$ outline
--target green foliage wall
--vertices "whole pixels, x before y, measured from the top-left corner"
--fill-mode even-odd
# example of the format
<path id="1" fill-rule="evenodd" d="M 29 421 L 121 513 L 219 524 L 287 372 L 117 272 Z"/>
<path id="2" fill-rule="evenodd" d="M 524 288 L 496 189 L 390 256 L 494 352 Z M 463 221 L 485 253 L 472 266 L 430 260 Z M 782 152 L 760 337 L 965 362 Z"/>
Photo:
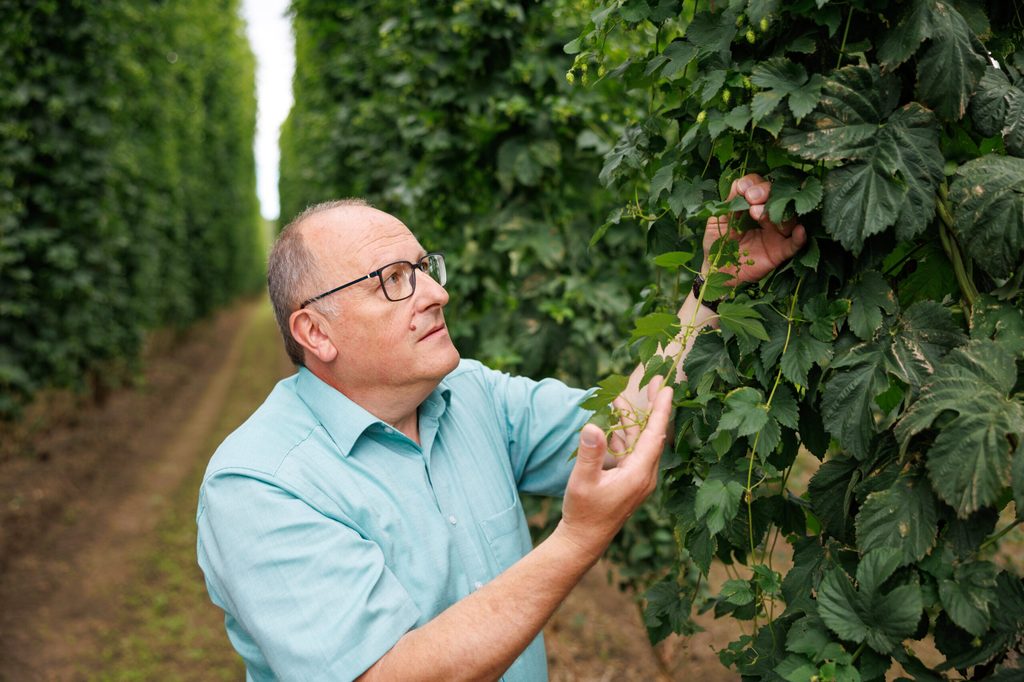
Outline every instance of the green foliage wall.
<path id="1" fill-rule="evenodd" d="M 1 0 L 0 9 L 0 201 L 0 414 L 8 412 L 40 387 L 80 385 L 86 376 L 137 357 L 145 330 L 164 324 L 186 325 L 241 292 L 258 288 L 263 272 L 252 146 L 255 127 L 254 63 L 235 0 L 177 0 L 159 3 Z"/>
<path id="2" fill-rule="evenodd" d="M 648 106 L 626 126 L 602 168 L 601 180 L 621 195 L 623 221 L 609 230 L 647 228 L 667 278 L 684 283 L 672 290 L 650 286 L 645 302 L 655 311 L 637 324 L 638 352 L 652 374 L 672 365 L 654 354 L 657 343 L 681 331 L 674 312 L 701 261 L 701 237 L 707 217 L 745 210 L 745 201 L 725 201 L 731 180 L 755 171 L 774 181 L 768 212 L 775 221 L 802 221 L 811 236 L 805 251 L 757 284 L 728 289 L 725 266 L 744 266 L 747 255 L 723 240 L 713 249 L 704 298 L 719 299 L 718 329 L 681 328 L 696 343 L 683 365 L 689 380 L 677 390 L 677 460 L 662 478 L 662 491 L 678 549 L 669 574 L 647 592 L 646 620 L 653 640 L 692 629 L 691 609 L 746 621 L 745 634 L 719 653 L 722 661 L 748 680 L 878 680 L 904 673 L 911 680 L 1023 679 L 1024 589 L 1020 559 L 1024 496 L 1024 11 L 1018 3 L 948 0 L 628 0 L 596 3 L 587 26 L 565 49 L 576 55 L 575 74 L 598 72 L 645 96 Z M 689 575 L 695 566 L 706 576 L 713 560 L 732 565 L 731 579 L 714 591 Z M 796 459 L 801 448 L 817 457 L 809 483 L 801 482 Z M 625 379 L 607 379 L 607 398 Z"/>
<path id="3" fill-rule="evenodd" d="M 447 319 L 460 352 L 499 367 L 533 375 L 557 375 L 574 382 L 591 382 L 613 366 L 610 350 L 621 343 L 624 320 L 640 287 L 652 275 L 643 255 L 645 232 L 617 233 L 595 250 L 587 248 L 593 229 L 610 210 L 609 196 L 595 180 L 604 154 L 631 102 L 613 81 L 593 91 L 573 92 L 564 75 L 571 61 L 561 48 L 579 26 L 578 12 L 567 2 L 538 3 L 505 1 L 440 3 L 397 1 L 336 3 L 325 0 L 296 0 L 292 5 L 297 45 L 294 107 L 282 132 L 281 213 L 285 222 L 310 203 L 346 196 L 362 196 L 403 220 L 428 248 L 446 251 L 449 261 L 451 302 Z"/>

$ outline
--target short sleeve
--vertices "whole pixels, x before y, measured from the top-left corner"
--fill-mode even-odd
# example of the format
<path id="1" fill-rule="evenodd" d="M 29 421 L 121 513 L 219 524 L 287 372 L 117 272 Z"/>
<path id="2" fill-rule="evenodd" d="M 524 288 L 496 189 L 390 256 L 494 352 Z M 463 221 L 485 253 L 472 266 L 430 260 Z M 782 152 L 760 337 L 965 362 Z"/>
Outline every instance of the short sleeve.
<path id="1" fill-rule="evenodd" d="M 229 634 L 245 658 L 251 679 L 352 680 L 383 656 L 420 619 L 417 606 L 386 565 L 380 547 L 363 537 L 343 519 L 334 518 L 272 483 L 243 475 L 220 472 L 203 483 L 198 520 L 198 555 L 212 599 L 228 613 Z"/>
<path id="2" fill-rule="evenodd" d="M 562 496 L 573 464 L 570 458 L 578 443 L 578 432 L 593 414 L 580 406 L 591 395 L 589 391 L 572 388 L 555 379 L 536 381 L 526 377 L 515 377 L 494 371 L 495 395 L 505 419 L 508 433 L 511 462 L 519 490 L 525 493 Z"/>

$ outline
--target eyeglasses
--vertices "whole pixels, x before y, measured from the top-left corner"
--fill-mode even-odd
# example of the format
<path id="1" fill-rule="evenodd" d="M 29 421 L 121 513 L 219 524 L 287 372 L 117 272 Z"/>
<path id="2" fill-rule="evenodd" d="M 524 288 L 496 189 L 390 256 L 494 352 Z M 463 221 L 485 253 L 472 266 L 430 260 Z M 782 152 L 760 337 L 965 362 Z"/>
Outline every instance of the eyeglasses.
<path id="1" fill-rule="evenodd" d="M 429 253 L 416 263 L 405 261 L 398 261 L 385 265 L 370 273 L 354 280 L 308 299 L 301 303 L 300 309 L 331 294 L 373 277 L 378 278 L 386 298 L 391 301 L 401 301 L 412 296 L 416 288 L 416 271 L 424 272 L 442 286 L 446 285 L 446 270 L 443 253 Z"/>

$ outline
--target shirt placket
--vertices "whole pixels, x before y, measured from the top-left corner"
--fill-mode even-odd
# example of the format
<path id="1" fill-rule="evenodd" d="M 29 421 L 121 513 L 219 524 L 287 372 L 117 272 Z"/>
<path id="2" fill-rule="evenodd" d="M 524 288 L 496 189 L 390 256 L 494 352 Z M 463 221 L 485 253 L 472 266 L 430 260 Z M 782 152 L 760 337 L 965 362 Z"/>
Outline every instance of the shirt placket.
<path id="1" fill-rule="evenodd" d="M 466 578 L 468 591 L 474 591 L 491 579 L 482 538 L 476 526 L 470 507 L 470 501 L 452 479 L 456 472 L 451 468 L 445 440 L 437 438 L 437 421 L 433 418 L 422 420 L 421 427 L 424 462 L 439 510 L 445 519 L 461 560 L 463 572 Z M 428 424 L 430 428 L 426 431 L 422 428 Z"/>

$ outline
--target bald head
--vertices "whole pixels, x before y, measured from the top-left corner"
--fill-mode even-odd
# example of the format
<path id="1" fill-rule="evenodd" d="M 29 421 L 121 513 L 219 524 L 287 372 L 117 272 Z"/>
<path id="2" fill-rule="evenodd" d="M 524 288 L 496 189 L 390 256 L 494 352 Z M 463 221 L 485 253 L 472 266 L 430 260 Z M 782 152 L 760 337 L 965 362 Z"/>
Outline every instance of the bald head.
<path id="1" fill-rule="evenodd" d="M 356 243 L 361 224 L 365 230 L 374 219 L 393 218 L 369 205 L 364 199 L 351 198 L 320 203 L 309 207 L 289 223 L 280 233 L 270 253 L 268 261 L 268 288 L 276 319 L 283 337 L 287 354 L 295 365 L 304 365 L 303 348 L 294 340 L 289 327 L 290 314 L 307 298 L 316 294 L 325 277 L 333 268 L 321 264 L 319 255 L 326 240 L 350 238 Z M 332 303 L 326 301 L 316 304 L 321 311 L 330 314 L 335 311 Z"/>

